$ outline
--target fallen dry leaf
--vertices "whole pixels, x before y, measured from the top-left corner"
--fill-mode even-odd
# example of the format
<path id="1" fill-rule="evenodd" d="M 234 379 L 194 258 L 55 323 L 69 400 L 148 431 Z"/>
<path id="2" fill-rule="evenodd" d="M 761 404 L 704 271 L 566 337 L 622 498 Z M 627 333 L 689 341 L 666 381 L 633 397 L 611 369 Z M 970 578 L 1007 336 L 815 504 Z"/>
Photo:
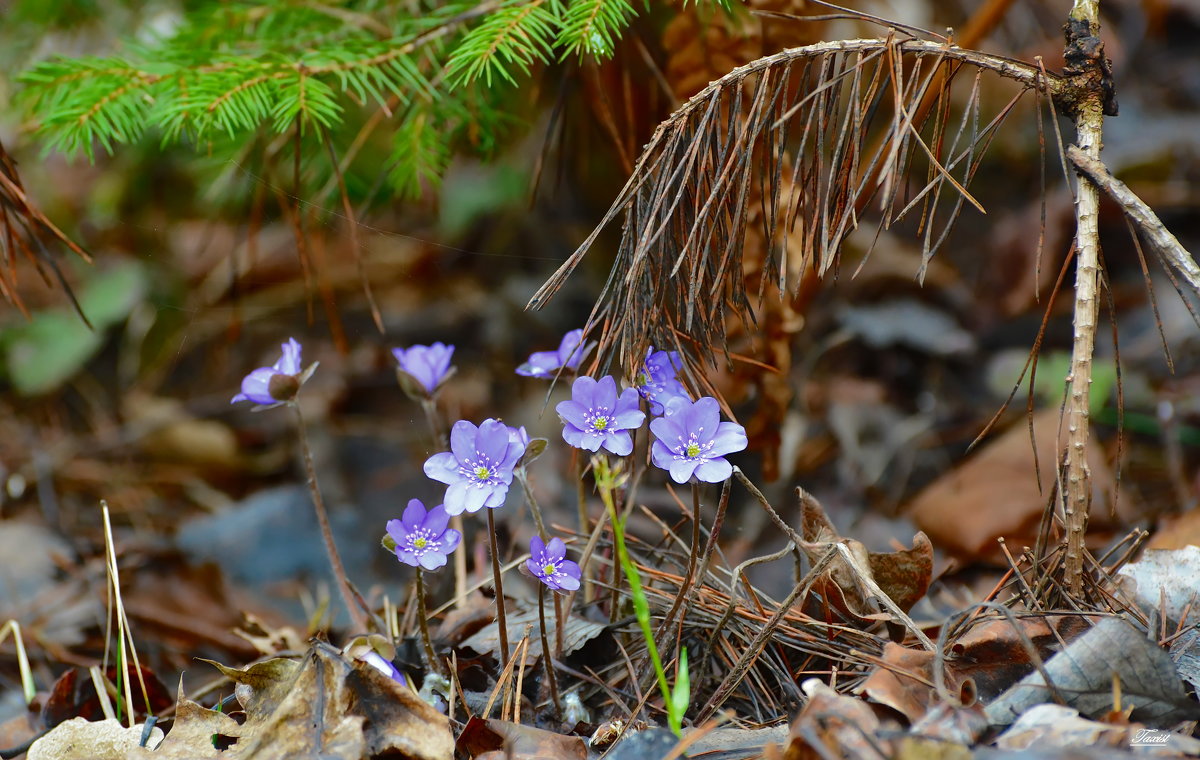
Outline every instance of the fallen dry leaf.
<path id="1" fill-rule="evenodd" d="M 886 742 L 876 739 L 881 723 L 867 703 L 857 698 L 841 695 L 817 679 L 811 677 L 801 685 L 809 700 L 792 724 L 786 745 L 764 754 L 786 760 L 814 760 L 831 757 L 852 757 L 864 760 L 885 760 Z"/>
<path id="2" fill-rule="evenodd" d="M 853 556 L 859 568 L 865 569 L 874 581 L 902 611 L 906 612 L 926 593 L 932 578 L 933 556 L 932 546 L 926 536 L 919 532 L 914 536 L 912 548 L 888 553 L 869 552 L 861 542 L 840 537 L 817 499 L 797 488 L 801 503 L 802 523 L 800 549 L 812 563 L 819 562 L 836 543 L 844 544 Z M 863 584 L 859 573 L 844 557 L 835 557 L 826 570 L 814 583 L 813 590 L 821 596 L 821 604 L 811 598 L 806 599 L 805 613 L 818 619 L 827 616 L 820 604 L 830 605 L 859 625 L 868 626 L 875 624 L 875 615 L 880 608 L 873 595 Z"/>
<path id="3" fill-rule="evenodd" d="M 1132 740 L 1146 735 L 1145 727 L 1137 724 L 1115 724 L 1098 722 L 1081 717 L 1077 711 L 1068 707 L 1052 704 L 1039 704 L 1026 711 L 1012 726 L 996 739 L 996 746 L 1005 749 L 1086 747 L 1129 747 Z M 1156 754 L 1200 756 L 1200 740 L 1174 732 L 1156 731 L 1152 734 L 1157 741 L 1153 744 L 1144 744 L 1141 749 L 1152 748 Z"/>
<path id="4" fill-rule="evenodd" d="M 873 701 L 891 708 L 908 718 L 911 724 L 920 720 L 939 699 L 933 680 L 934 653 L 927 650 L 914 650 L 890 642 L 885 645 L 881 663 L 876 666 L 866 680 L 856 689 L 856 693 L 863 694 Z M 946 686 L 952 693 L 957 691 L 963 679 L 947 674 Z"/>
<path id="5" fill-rule="evenodd" d="M 140 744 L 144 726 L 140 723 L 128 728 L 114 719 L 91 722 L 81 717 L 76 717 L 62 723 L 33 743 L 26 756 L 27 760 L 125 760 Z M 153 728 L 147 742 L 147 746 L 156 746 L 164 738 L 161 729 Z"/>
<path id="6" fill-rule="evenodd" d="M 1027 640 L 1043 663 L 1061 648 L 1061 642 L 1069 642 L 1087 630 L 1096 621 L 1083 616 L 1068 615 L 1049 618 L 1027 616 L 1017 617 L 1017 629 L 1008 619 L 999 619 L 977 625 L 957 639 L 949 648 L 947 655 L 947 666 L 961 678 L 971 678 L 978 699 L 987 703 L 998 696 L 1035 668 L 1025 641 Z"/>
<path id="7" fill-rule="evenodd" d="M 300 659 L 276 658 L 239 669 L 211 663 L 236 684 L 235 693 L 247 716 L 239 732 L 228 732 L 241 738 L 222 755 L 226 757 L 282 758 L 357 758 L 396 754 L 415 760 L 451 760 L 454 744 L 447 719 L 406 687 L 381 674 L 371 666 L 348 659 L 328 644 L 317 642 Z M 217 720 L 198 712 L 189 718 L 198 721 Z M 192 733 L 203 735 L 204 725 Z"/>
<path id="8" fill-rule="evenodd" d="M 1139 560 L 1119 568 L 1118 575 L 1131 580 L 1133 595 L 1144 611 L 1159 610 L 1174 624 L 1200 619 L 1200 546 L 1187 546 L 1179 549 L 1167 550 L 1146 550 Z M 1186 613 L 1188 621 L 1182 620 Z"/>
<path id="9" fill-rule="evenodd" d="M 969 560 L 989 559 L 1003 564 L 1003 556 L 995 541 L 1003 536 L 1017 554 L 1022 546 L 1032 546 L 1054 475 L 1058 448 L 1059 413 L 1055 408 L 1036 413 L 1033 425 L 1037 446 L 1037 460 L 1043 487 L 1039 489 L 1028 428 L 1023 422 L 1014 425 L 986 444 L 962 464 L 939 478 L 916 495 L 904 509 L 920 529 L 926 532 L 939 549 Z M 1090 439 L 1087 460 L 1093 486 L 1092 517 L 1090 538 L 1100 541 L 1105 527 L 1112 527 L 1108 517 L 1115 482 L 1100 445 L 1094 436 Z M 1131 514 L 1129 494 L 1122 492 L 1120 502 L 1122 514 Z"/>
<path id="10" fill-rule="evenodd" d="M 497 757 L 512 760 L 586 760 L 588 755 L 587 748 L 581 737 L 564 735 L 508 721 L 472 717 L 458 739 L 457 750 L 473 757 L 486 757 L 494 753 Z"/>
<path id="11" fill-rule="evenodd" d="M 510 651 L 515 648 L 527 631 L 529 632 L 528 658 L 541 657 L 541 645 L 539 613 L 536 603 L 518 600 L 508 602 L 506 618 L 508 635 L 510 639 Z M 602 633 L 606 626 L 575 615 L 569 615 L 563 630 L 563 655 L 571 654 Z M 499 646 L 499 632 L 497 623 L 493 622 L 484 626 L 475 633 L 461 642 L 460 646 L 469 648 L 481 654 L 490 654 L 496 652 Z M 556 625 L 553 607 L 548 601 L 546 617 L 548 638 L 553 647 L 556 638 Z"/>
<path id="12" fill-rule="evenodd" d="M 1045 663 L 1045 670 L 1062 700 L 1085 716 L 1103 716 L 1113 709 L 1113 678 L 1121 679 L 1121 708 L 1133 708 L 1130 718 L 1155 728 L 1171 727 L 1177 722 L 1200 718 L 1200 706 L 1187 695 L 1169 654 L 1130 623 L 1118 618 L 1104 619 Z M 988 718 L 994 725 L 1011 725 L 1032 705 L 1053 701 L 1056 693 L 1048 688 L 1040 673 L 1034 672 L 986 706 Z"/>

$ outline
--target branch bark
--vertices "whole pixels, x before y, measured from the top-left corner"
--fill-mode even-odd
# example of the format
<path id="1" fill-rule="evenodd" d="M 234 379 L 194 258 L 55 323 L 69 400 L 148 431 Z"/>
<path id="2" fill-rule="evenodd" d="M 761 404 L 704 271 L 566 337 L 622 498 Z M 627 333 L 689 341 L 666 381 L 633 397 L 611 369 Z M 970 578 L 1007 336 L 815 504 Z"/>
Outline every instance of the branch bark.
<path id="1" fill-rule="evenodd" d="M 1165 226 L 1150 207 L 1143 201 L 1126 185 L 1112 175 L 1103 163 L 1090 157 L 1074 145 L 1067 148 L 1067 156 L 1078 169 L 1120 206 L 1161 259 L 1176 270 L 1191 287 L 1196 294 L 1200 296 L 1200 267 L 1194 258 Z"/>
<path id="2" fill-rule="evenodd" d="M 1065 408 L 1067 424 L 1067 447 L 1062 466 L 1063 504 L 1067 536 L 1064 570 L 1068 592 L 1078 599 L 1083 593 L 1085 542 L 1091 496 L 1091 485 L 1086 453 L 1090 431 L 1089 402 L 1098 307 L 1099 253 L 1098 227 L 1099 189 L 1092 182 L 1080 175 L 1076 195 L 1076 273 L 1073 345 Z M 1116 115 L 1115 101 L 1112 97 L 1111 72 L 1099 37 L 1098 0 L 1075 0 L 1066 28 L 1065 73 L 1079 96 L 1072 102 L 1078 150 L 1087 158 L 1098 161 L 1102 144 L 1103 119 L 1106 112 Z"/>

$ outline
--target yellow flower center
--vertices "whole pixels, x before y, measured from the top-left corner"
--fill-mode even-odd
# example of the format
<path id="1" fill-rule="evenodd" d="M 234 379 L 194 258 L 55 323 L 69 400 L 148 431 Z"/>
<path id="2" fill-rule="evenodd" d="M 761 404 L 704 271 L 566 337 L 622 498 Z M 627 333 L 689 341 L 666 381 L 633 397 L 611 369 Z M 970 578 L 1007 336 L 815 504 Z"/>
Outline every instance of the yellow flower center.
<path id="1" fill-rule="evenodd" d="M 700 446 L 696 443 L 693 442 L 688 444 L 686 448 L 685 453 L 688 458 L 694 458 L 698 456 L 700 452 Z"/>
<path id="2" fill-rule="evenodd" d="M 605 417 L 599 417 L 593 421 L 593 428 L 599 431 L 603 431 L 607 428 L 608 424 L 608 419 Z"/>
<path id="3" fill-rule="evenodd" d="M 474 474 L 477 480 L 483 481 L 488 479 L 490 475 L 490 470 L 485 466 L 478 466 L 475 470 Z"/>
<path id="4" fill-rule="evenodd" d="M 554 575 L 557 571 L 557 567 L 555 563 L 548 563 L 542 568 L 543 574 L 549 576 Z"/>
<path id="5" fill-rule="evenodd" d="M 422 537 L 417 537 L 413 542 L 414 548 L 419 549 L 424 549 L 428 542 L 426 538 Z"/>

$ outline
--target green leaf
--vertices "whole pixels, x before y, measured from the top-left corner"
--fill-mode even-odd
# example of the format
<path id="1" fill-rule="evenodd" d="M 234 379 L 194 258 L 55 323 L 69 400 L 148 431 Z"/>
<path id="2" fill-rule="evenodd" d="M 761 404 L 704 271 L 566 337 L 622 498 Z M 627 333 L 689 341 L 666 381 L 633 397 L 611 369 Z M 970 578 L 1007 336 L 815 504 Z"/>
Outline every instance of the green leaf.
<path id="1" fill-rule="evenodd" d="M 677 736 L 681 734 L 683 717 L 686 712 L 690 702 L 690 679 L 688 667 L 687 647 L 683 647 L 679 658 L 675 684 L 671 694 L 668 710 L 668 718 L 672 730 Z"/>
<path id="2" fill-rule="evenodd" d="M 3 348 L 5 370 L 16 391 L 22 396 L 34 396 L 53 391 L 75 375 L 102 348 L 105 330 L 123 320 L 143 298 L 145 278 L 142 268 L 134 263 L 128 263 L 97 275 L 85 286 L 79 300 L 81 309 L 96 328 L 91 330 L 76 314 L 63 310 L 46 311 L 35 314 L 31 321 L 8 328 L 0 333 L 0 344 Z"/>

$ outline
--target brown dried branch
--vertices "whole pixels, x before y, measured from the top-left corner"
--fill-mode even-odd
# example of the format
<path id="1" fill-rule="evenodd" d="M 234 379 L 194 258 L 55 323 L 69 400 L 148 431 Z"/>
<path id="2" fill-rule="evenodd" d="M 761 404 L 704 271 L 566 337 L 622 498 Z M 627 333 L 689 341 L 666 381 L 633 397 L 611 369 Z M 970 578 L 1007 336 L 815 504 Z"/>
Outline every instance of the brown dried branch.
<path id="1" fill-rule="evenodd" d="M 29 315 L 17 289 L 17 266 L 18 254 L 27 259 L 48 283 L 51 274 L 63 288 L 84 323 L 88 321 L 79 306 L 56 261 L 47 246 L 48 241 L 56 241 L 65 246 L 86 262 L 92 262 L 91 256 L 44 215 L 28 198 L 16 169 L 15 163 L 0 143 L 0 295 L 25 315 Z"/>
<path id="2" fill-rule="evenodd" d="M 1177 270 L 1196 293 L 1200 296 L 1200 265 L 1165 226 L 1154 212 L 1126 185 L 1112 175 L 1103 163 L 1090 157 L 1073 144 L 1067 148 L 1067 158 L 1119 206 L 1142 233 L 1153 250 L 1161 257 L 1164 262 Z"/>
<path id="3" fill-rule="evenodd" d="M 1067 428 L 1067 447 L 1061 470 L 1064 515 L 1067 535 L 1064 575 L 1068 593 L 1077 600 L 1082 599 L 1084 586 L 1085 539 L 1091 499 L 1091 485 L 1086 453 L 1090 431 L 1089 399 L 1098 307 L 1097 290 L 1100 273 L 1099 217 L 1099 192 L 1096 184 L 1080 180 L 1076 191 L 1076 274 L 1073 345 L 1064 414 Z M 1066 73 L 1072 83 L 1073 100 L 1067 105 L 1076 125 L 1076 142 L 1084 155 L 1098 162 L 1102 143 L 1103 118 L 1106 113 L 1115 114 L 1115 102 L 1112 98 L 1111 72 L 1099 37 L 1098 0 L 1077 0 L 1071 11 L 1066 29 Z"/>
<path id="4" fill-rule="evenodd" d="M 749 218 L 748 199 L 757 196 L 764 207 L 759 220 L 770 243 L 767 275 L 782 294 L 807 269 L 823 274 L 837 268 L 841 241 L 857 227 L 864 202 L 877 199 L 883 227 L 917 212 L 927 260 L 935 252 L 969 196 L 967 187 L 990 140 L 1020 95 L 989 120 L 979 118 L 978 80 L 960 119 L 952 119 L 949 99 L 952 80 L 964 67 L 991 72 L 1059 98 L 1063 81 L 1028 64 L 935 42 L 891 38 L 826 42 L 782 51 L 739 67 L 704 88 L 660 125 L 639 158 L 631 177 L 597 228 L 530 301 L 529 307 L 540 308 L 557 290 L 607 226 L 622 212 L 625 217 L 618 257 L 589 324 L 593 330 L 604 324 L 600 350 L 628 368 L 651 343 L 683 351 L 696 378 L 697 358 L 725 348 L 726 309 L 733 308 L 750 324 L 757 316 L 748 296 L 741 252 Z M 915 165 L 923 165 L 927 181 L 913 192 L 903 179 Z"/>

